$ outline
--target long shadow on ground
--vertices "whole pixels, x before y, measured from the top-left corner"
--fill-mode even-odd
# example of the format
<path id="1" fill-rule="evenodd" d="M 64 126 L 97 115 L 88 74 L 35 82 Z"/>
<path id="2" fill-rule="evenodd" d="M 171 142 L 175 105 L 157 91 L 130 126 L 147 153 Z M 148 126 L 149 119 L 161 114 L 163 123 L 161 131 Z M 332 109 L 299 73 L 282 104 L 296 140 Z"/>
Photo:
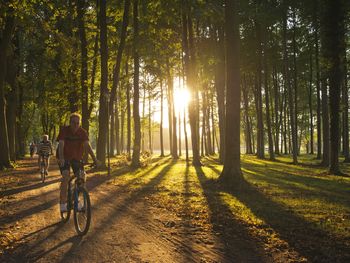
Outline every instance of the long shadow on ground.
<path id="1" fill-rule="evenodd" d="M 9 196 L 20 193 L 26 191 L 32 190 L 40 188 L 56 183 L 60 181 L 59 177 L 58 179 L 56 179 L 44 182 L 45 183 L 40 182 L 33 184 L 20 187 L 17 188 L 0 191 L 0 198 L 7 196 Z"/>
<path id="2" fill-rule="evenodd" d="M 270 227 L 276 231 L 283 240 L 284 240 L 300 254 L 306 258 L 311 262 L 350 262 L 350 245 L 337 239 L 318 227 L 315 223 L 309 222 L 286 207 L 273 201 L 267 196 L 249 183 L 244 181 L 243 186 L 240 190 L 230 191 L 226 189 L 219 189 L 211 186 L 214 195 L 220 191 L 224 191 L 235 197 L 252 211 L 255 216 L 263 220 Z M 199 172 L 202 176 L 202 180 L 209 182 L 203 173 Z M 218 170 L 213 171 L 218 173 Z"/>
<path id="3" fill-rule="evenodd" d="M 255 237 L 251 235 L 245 225 L 234 217 L 229 207 L 221 201 L 219 192 L 211 183 L 207 178 L 201 167 L 196 167 L 196 173 L 203 190 L 205 196 L 210 210 L 210 219 L 213 226 L 213 230 L 218 233 L 221 240 L 225 247 L 224 253 L 229 262 L 267 262 L 271 260 L 266 256 L 261 242 Z"/>
<path id="4" fill-rule="evenodd" d="M 291 174 L 285 170 L 272 168 L 268 165 L 255 165 L 251 163 L 242 163 L 242 167 L 246 173 L 247 173 L 257 181 L 274 185 L 287 191 L 294 190 L 298 195 L 311 196 L 319 199 L 326 200 L 331 203 L 337 203 L 346 207 L 350 208 L 349 196 L 348 191 L 350 183 L 342 181 L 330 180 L 326 178 L 307 176 L 299 174 Z M 210 163 L 206 163 L 206 166 L 213 170 L 213 171 L 218 174 L 222 172 Z M 307 171 L 303 172 L 307 174 Z"/>
<path id="5" fill-rule="evenodd" d="M 82 244 L 73 237 L 64 240 L 57 245 L 54 246 L 47 251 L 37 250 L 43 243 L 51 243 L 56 244 L 60 236 L 60 231 L 65 224 L 59 224 L 51 233 L 42 235 L 37 237 L 36 241 L 29 246 L 20 246 L 15 252 L 15 258 L 20 258 L 25 254 L 29 260 L 37 260 L 68 243 L 73 243 L 73 246 L 65 254 L 63 260 L 68 260 L 72 252 L 79 250 Z M 109 203 L 112 200 L 128 187 L 161 165 L 170 162 L 170 158 L 165 160 L 166 161 L 160 162 L 141 171 L 142 172 L 132 171 L 135 175 L 135 177 L 122 186 L 124 187 L 113 190 L 104 197 L 93 204 L 93 207 L 99 207 L 105 203 Z M 120 176 L 130 171 L 130 168 L 123 167 L 112 172 L 112 177 L 105 175 L 97 175 L 88 178 L 87 187 L 90 191 L 104 183 L 111 180 L 116 176 Z M 102 230 L 108 227 L 111 221 L 115 219 L 115 215 L 122 215 L 122 212 L 128 208 L 128 203 L 115 208 L 113 215 L 106 217 L 105 223 L 99 226 L 98 230 L 95 230 L 92 225 L 90 232 L 100 235 Z M 130 196 L 127 201 L 131 202 L 136 200 L 140 196 L 153 189 L 157 183 L 157 178 L 159 180 L 165 175 L 166 171 L 162 172 L 159 175 L 151 180 L 145 187 L 140 190 L 140 193 L 137 191 Z M 58 199 L 48 201 L 47 205 L 43 204 L 47 208 L 57 203 Z M 30 214 L 30 209 L 24 214 L 17 214 L 17 216 L 23 217 Z M 91 237 L 87 236 L 85 240 L 89 240 L 90 238 L 94 238 L 94 234 Z M 37 206 L 36 210 L 43 210 L 41 206 Z M 164 169 L 173 164 L 169 163 Z"/>
<path id="6" fill-rule="evenodd" d="M 107 216 L 106 214 L 103 221 L 99 221 L 99 225 L 91 230 L 89 235 L 85 239 L 86 242 L 80 246 L 72 246 L 71 249 L 66 252 L 61 262 L 69 261 L 70 256 L 81 250 L 85 244 L 90 243 L 87 241 L 99 238 L 99 237 L 104 235 L 106 230 L 116 223 L 130 208 L 132 204 L 139 200 L 146 195 L 151 193 L 156 190 L 156 186 L 159 185 L 164 178 L 167 173 L 176 162 L 172 161 L 163 167 L 161 171 L 148 182 L 139 188 L 133 191 L 121 204 L 117 204 Z M 118 191 L 108 195 L 104 202 L 108 202 L 110 200 L 114 200 L 118 194 Z M 104 204 L 102 202 L 100 205 Z"/>

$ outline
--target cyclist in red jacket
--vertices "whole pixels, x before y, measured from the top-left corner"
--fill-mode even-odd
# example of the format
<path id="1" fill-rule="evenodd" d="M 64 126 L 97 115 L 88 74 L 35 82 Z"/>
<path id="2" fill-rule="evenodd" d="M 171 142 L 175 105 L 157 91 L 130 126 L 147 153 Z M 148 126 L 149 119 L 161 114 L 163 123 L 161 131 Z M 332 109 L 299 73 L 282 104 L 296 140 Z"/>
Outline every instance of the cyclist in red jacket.
<path id="1" fill-rule="evenodd" d="M 70 168 L 71 166 L 74 174 L 79 168 L 75 164 L 79 161 L 83 161 L 84 148 L 89 153 L 93 160 L 96 165 L 99 165 L 100 162 L 97 160 L 89 142 L 87 131 L 83 129 L 80 125 L 81 115 L 77 113 L 72 113 L 70 116 L 70 125 L 62 128 L 59 133 L 57 140 L 59 141 L 58 152 L 58 157 L 60 169 L 61 173 L 63 177 L 60 187 L 60 210 L 63 212 L 67 211 L 67 192 L 68 184 L 70 177 Z"/>

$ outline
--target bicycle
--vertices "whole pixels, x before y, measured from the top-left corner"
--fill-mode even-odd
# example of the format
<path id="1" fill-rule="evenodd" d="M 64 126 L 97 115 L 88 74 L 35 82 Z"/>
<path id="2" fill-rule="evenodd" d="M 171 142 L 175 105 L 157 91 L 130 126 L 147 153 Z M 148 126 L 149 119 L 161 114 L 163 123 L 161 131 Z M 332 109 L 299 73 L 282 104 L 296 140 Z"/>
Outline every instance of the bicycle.
<path id="1" fill-rule="evenodd" d="M 40 164 L 40 168 L 39 166 L 41 177 L 42 183 L 46 182 L 45 181 L 45 178 L 47 174 L 47 170 L 45 168 L 45 159 L 48 163 L 48 155 L 44 154 L 40 154 L 41 159 Z"/>
<path id="2" fill-rule="evenodd" d="M 68 183 L 67 200 L 67 212 L 60 212 L 62 221 L 65 223 L 69 220 L 71 212 L 73 209 L 74 217 L 74 222 L 75 228 L 79 236 L 85 235 L 88 231 L 90 226 L 91 218 L 91 206 L 89 194 L 87 190 L 84 185 L 85 181 L 84 163 L 80 161 L 78 166 L 79 168 L 77 172 L 70 179 Z M 72 181 L 74 181 L 74 185 L 72 189 Z"/>

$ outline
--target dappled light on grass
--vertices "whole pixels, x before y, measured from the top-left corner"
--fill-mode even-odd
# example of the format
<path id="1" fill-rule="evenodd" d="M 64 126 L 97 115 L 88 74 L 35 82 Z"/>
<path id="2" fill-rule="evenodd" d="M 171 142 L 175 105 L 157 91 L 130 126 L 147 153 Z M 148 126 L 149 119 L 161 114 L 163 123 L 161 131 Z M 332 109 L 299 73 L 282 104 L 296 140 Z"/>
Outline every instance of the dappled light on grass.
<path id="1" fill-rule="evenodd" d="M 277 163 L 273 163 L 263 160 L 257 161 L 267 165 L 262 168 L 246 157 L 244 160 L 242 169 L 247 180 L 254 185 L 266 196 L 275 202 L 279 203 L 303 218 L 308 222 L 316 224 L 319 228 L 331 233 L 344 237 L 349 236 L 350 222 L 350 206 L 348 194 L 348 190 L 350 186 L 350 181 L 346 178 L 340 178 L 328 175 L 320 175 L 325 169 L 319 167 L 315 168 L 311 167 L 300 167 L 297 172 L 290 173 L 289 170 L 295 165 L 288 165 Z M 306 157 L 303 161 L 311 163 L 315 161 Z"/>
<path id="2" fill-rule="evenodd" d="M 310 259 L 317 258 L 315 254 L 316 248 L 322 249 L 327 254 L 335 253 L 336 247 L 345 249 L 350 246 L 349 238 L 350 220 L 350 206 L 348 192 L 350 180 L 346 177 L 337 177 L 325 174 L 326 168 L 318 166 L 314 156 L 303 156 L 299 159 L 302 165 L 292 165 L 290 157 L 283 157 L 276 162 L 265 160 L 258 160 L 255 156 L 242 155 L 242 170 L 247 184 L 244 190 L 228 192 L 220 192 L 220 198 L 230 209 L 232 216 L 243 222 L 260 240 L 280 240 L 272 242 L 289 244 L 289 250 L 298 247 L 297 253 L 303 252 Z M 219 176 L 222 167 L 214 162 L 209 162 L 205 164 Z M 350 255 L 342 255 L 345 257 Z"/>

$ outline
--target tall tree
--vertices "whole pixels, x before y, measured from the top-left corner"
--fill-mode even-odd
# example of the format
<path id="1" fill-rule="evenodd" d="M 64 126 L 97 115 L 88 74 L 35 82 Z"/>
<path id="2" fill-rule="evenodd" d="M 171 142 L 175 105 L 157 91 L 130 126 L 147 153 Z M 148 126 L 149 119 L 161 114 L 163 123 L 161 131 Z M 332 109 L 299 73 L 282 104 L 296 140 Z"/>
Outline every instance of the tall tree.
<path id="1" fill-rule="evenodd" d="M 262 92 L 262 59 L 263 55 L 262 46 L 262 41 L 261 22 L 256 19 L 255 23 L 256 37 L 256 41 L 257 61 L 256 66 L 255 89 L 255 99 L 257 119 L 257 157 L 261 159 L 265 158 L 265 154 L 264 132 L 263 115 Z"/>
<path id="2" fill-rule="evenodd" d="M 88 60 L 88 56 L 87 43 L 85 29 L 85 11 L 86 5 L 85 0 L 78 0 L 76 5 L 77 9 L 77 18 L 79 35 L 80 41 L 81 63 L 80 77 L 81 93 L 82 120 L 82 126 L 85 130 L 89 131 L 89 125 L 88 104 L 88 86 L 87 82 L 88 76 L 88 68 L 87 64 Z"/>
<path id="3" fill-rule="evenodd" d="M 318 0 L 314 0 L 313 17 L 314 36 L 315 54 L 315 59 L 316 81 L 316 85 L 317 107 L 317 159 L 321 159 L 322 153 L 322 129 L 321 124 L 322 120 L 321 115 L 321 96 L 320 75 L 319 50 L 319 27 L 318 6 Z"/>
<path id="4" fill-rule="evenodd" d="M 117 53 L 116 60 L 113 70 L 113 83 L 111 91 L 111 96 L 110 100 L 109 111 L 111 114 L 110 119 L 111 117 L 111 126 L 110 139 L 111 145 L 110 149 L 112 154 L 114 154 L 114 149 L 116 148 L 118 154 L 120 154 L 120 149 L 118 140 L 119 136 L 119 123 L 118 114 L 119 116 L 118 107 L 118 101 L 116 96 L 119 83 L 120 75 L 120 70 L 122 59 L 123 52 L 127 35 L 127 29 L 129 21 L 129 16 L 130 0 L 125 0 L 124 5 L 123 18 L 121 31 L 120 40 Z"/>
<path id="5" fill-rule="evenodd" d="M 136 168 L 140 166 L 140 157 L 141 135 L 141 127 L 139 109 L 139 73 L 140 61 L 138 48 L 139 42 L 139 27 L 138 4 L 138 0 L 133 0 L 133 21 L 134 33 L 133 46 L 134 68 L 134 95 L 133 106 L 134 128 L 134 143 L 133 148 L 132 161 L 131 165 Z"/>
<path id="6" fill-rule="evenodd" d="M 196 62 L 194 46 L 193 26 L 191 12 L 191 7 L 186 0 L 183 0 L 182 21 L 183 25 L 182 38 L 183 49 L 185 54 L 184 59 L 185 70 L 187 79 L 187 85 L 189 88 L 191 96 L 191 99 L 188 106 L 188 110 L 189 120 L 191 132 L 191 138 L 193 158 L 192 163 L 195 167 L 201 165 L 200 159 L 199 146 L 199 139 L 198 100 L 198 92 L 196 80 Z"/>
<path id="7" fill-rule="evenodd" d="M 220 175 L 219 180 L 225 184 L 229 183 L 229 184 L 233 185 L 242 180 L 242 175 L 240 165 L 240 84 L 240 71 L 239 48 L 239 31 L 238 8 L 238 1 L 234 0 L 225 0 L 225 22 L 226 44 L 226 67 L 227 89 L 226 117 L 225 134 L 225 142 L 226 146 L 225 151 L 225 155 L 223 171 Z"/>
<path id="8" fill-rule="evenodd" d="M 107 103 L 109 99 L 108 80 L 108 57 L 107 34 L 107 30 L 106 7 L 106 0 L 101 0 L 100 3 L 99 17 L 100 23 L 100 34 L 101 72 L 100 96 L 99 101 L 99 114 L 98 121 L 99 125 L 97 147 L 97 158 L 101 163 L 105 165 L 106 157 L 106 147 L 108 124 L 108 107 Z"/>
<path id="9" fill-rule="evenodd" d="M 345 35 L 342 35 L 342 46 L 343 72 L 342 97 L 342 102 L 343 108 L 342 113 L 343 135 L 343 146 L 344 162 L 350 162 L 349 141 L 349 116 L 348 112 L 349 108 L 348 86 L 347 69 L 348 69 L 347 64 L 347 51 L 346 53 L 347 47 L 346 42 Z M 346 32 L 346 27 L 345 30 Z"/>
<path id="10" fill-rule="evenodd" d="M 160 80 L 160 108 L 161 113 L 160 126 L 160 148 L 161 152 L 160 156 L 163 157 L 164 157 L 164 149 L 163 132 L 163 113 L 164 115 L 163 106 L 164 102 L 163 87 L 163 83 L 161 78 Z"/>
<path id="11" fill-rule="evenodd" d="M 6 116 L 5 88 L 4 86 L 5 82 L 7 63 L 7 55 L 15 26 L 15 22 L 14 11 L 10 8 L 6 12 L 5 25 L 2 33 L 2 37 L 0 40 L 0 169 L 6 167 L 10 167 L 10 157 L 8 136 Z"/>
<path id="12" fill-rule="evenodd" d="M 225 121 L 225 60 L 224 37 L 224 31 L 221 27 L 218 29 L 217 54 L 218 52 L 217 58 L 218 60 L 215 71 L 215 83 L 217 103 L 218 108 L 219 126 L 220 145 L 219 150 L 219 159 L 221 163 L 223 163 L 224 157 L 225 143 L 224 139 L 225 137 L 224 135 L 225 131 L 224 127 Z"/>
<path id="13" fill-rule="evenodd" d="M 264 58 L 264 83 L 265 97 L 266 115 L 266 119 L 268 134 L 269 155 L 269 160 L 274 160 L 275 158 L 274 154 L 274 150 L 272 134 L 271 120 L 270 113 L 270 102 L 269 95 L 270 97 L 269 82 L 269 77 L 267 55 L 267 42 L 266 38 L 268 37 L 268 30 L 266 27 L 265 31 L 264 44 L 264 55 L 263 60 Z"/>
<path id="14" fill-rule="evenodd" d="M 288 11 L 287 7 L 285 7 L 283 21 L 283 49 L 284 71 L 284 75 L 286 88 L 288 95 L 288 101 L 290 121 L 290 128 L 291 132 L 292 144 L 293 164 L 297 164 L 297 156 L 298 152 L 297 141 L 297 133 L 295 119 L 296 121 L 295 114 L 295 106 L 293 92 L 290 82 L 289 68 L 289 64 L 287 46 L 287 29 Z"/>
<path id="15" fill-rule="evenodd" d="M 324 0 L 323 3 L 322 23 L 321 25 L 323 29 L 323 48 L 324 52 L 323 52 L 327 74 L 329 81 L 329 97 L 330 119 L 330 165 L 329 169 L 332 174 L 340 174 L 339 161 L 339 156 L 340 134 L 339 130 L 340 126 L 339 124 L 340 120 L 339 111 L 340 113 L 340 97 L 343 78 L 343 66 L 344 60 L 342 44 L 342 39 L 344 38 L 345 30 L 344 22 L 345 16 L 345 4 L 343 0 Z"/>

